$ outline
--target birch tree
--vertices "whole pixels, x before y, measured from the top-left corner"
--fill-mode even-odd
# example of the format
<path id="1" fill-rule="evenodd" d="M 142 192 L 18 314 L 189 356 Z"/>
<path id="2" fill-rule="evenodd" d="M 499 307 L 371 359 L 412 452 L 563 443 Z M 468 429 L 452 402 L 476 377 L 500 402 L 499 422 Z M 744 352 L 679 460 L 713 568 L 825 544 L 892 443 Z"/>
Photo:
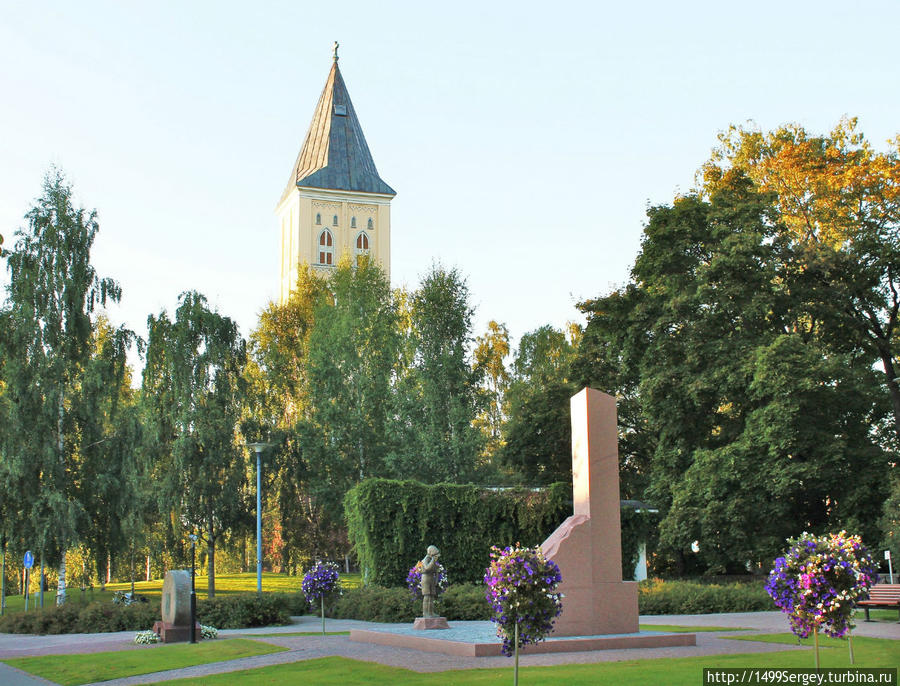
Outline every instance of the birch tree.
<path id="1" fill-rule="evenodd" d="M 44 179 L 43 193 L 25 216 L 27 226 L 16 231 L 14 247 L 5 254 L 10 278 L 4 312 L 8 325 L 0 341 L 8 403 L 7 429 L 3 436 L 3 458 L 11 488 L 20 494 L 19 517 L 24 535 L 49 563 L 59 563 L 58 604 L 65 601 L 65 550 L 79 539 L 81 525 L 85 523 L 85 511 L 79 499 L 79 448 L 70 411 L 83 369 L 92 354 L 92 315 L 97 307 L 120 300 L 120 286 L 112 279 L 98 277 L 89 257 L 99 228 L 96 212 L 74 207 L 71 188 L 60 171 L 53 168 Z"/>
<path id="2" fill-rule="evenodd" d="M 238 427 L 244 390 L 243 369 L 246 359 L 246 345 L 233 321 L 210 308 L 204 296 L 193 291 L 181 295 L 173 322 L 165 312 L 148 319 L 149 337 L 142 389 L 151 415 L 151 433 L 156 449 L 154 469 L 164 512 L 173 514 L 186 532 L 195 531 L 207 545 L 208 597 L 215 596 L 215 556 L 217 543 L 224 534 L 243 524 L 249 525 L 251 497 L 247 489 L 247 466 L 239 440 Z"/>

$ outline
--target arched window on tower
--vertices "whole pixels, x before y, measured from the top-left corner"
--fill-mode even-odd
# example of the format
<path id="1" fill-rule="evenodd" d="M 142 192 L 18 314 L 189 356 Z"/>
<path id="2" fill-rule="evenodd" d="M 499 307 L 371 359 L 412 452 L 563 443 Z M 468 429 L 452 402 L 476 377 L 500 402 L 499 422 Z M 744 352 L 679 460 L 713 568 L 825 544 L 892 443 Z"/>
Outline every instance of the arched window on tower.
<path id="1" fill-rule="evenodd" d="M 336 227 L 338 226 L 338 215 L 334 215 L 332 225 Z"/>
<path id="2" fill-rule="evenodd" d="M 373 230 L 374 228 L 374 223 L 372 218 L 369 218 L 367 224 L 367 229 L 369 230 Z"/>
<path id="3" fill-rule="evenodd" d="M 360 232 L 356 238 L 355 253 L 355 262 L 359 264 L 360 257 L 369 254 L 369 240 L 368 235 L 364 232 Z"/>
<path id="4" fill-rule="evenodd" d="M 321 225 L 321 214 L 319 213 L 316 214 L 315 224 L 317 225 Z"/>
<path id="5" fill-rule="evenodd" d="M 321 232 L 319 236 L 318 255 L 319 256 L 318 263 L 321 265 L 333 265 L 334 246 L 333 237 L 330 231 L 326 229 Z"/>
<path id="6" fill-rule="evenodd" d="M 351 228 L 356 228 L 356 218 L 355 216 L 351 218 Z"/>

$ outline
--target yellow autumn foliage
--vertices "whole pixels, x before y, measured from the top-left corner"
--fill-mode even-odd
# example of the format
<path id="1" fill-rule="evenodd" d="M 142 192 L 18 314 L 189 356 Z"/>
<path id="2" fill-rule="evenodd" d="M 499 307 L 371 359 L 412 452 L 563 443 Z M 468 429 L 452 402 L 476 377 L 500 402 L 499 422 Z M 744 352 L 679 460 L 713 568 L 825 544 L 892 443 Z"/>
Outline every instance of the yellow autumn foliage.
<path id="1" fill-rule="evenodd" d="M 887 152 L 876 152 L 857 128 L 857 119 L 844 117 L 828 136 L 813 136 L 798 124 L 789 124 L 770 132 L 763 132 L 756 128 L 733 126 L 719 136 L 719 145 L 697 175 L 703 193 L 707 196 L 726 183 L 731 174 L 742 171 L 762 190 L 773 194 L 784 225 L 795 239 L 831 246 L 836 249 L 861 238 L 880 238 L 887 231 L 896 231 L 900 217 L 900 135 L 888 142 Z"/>

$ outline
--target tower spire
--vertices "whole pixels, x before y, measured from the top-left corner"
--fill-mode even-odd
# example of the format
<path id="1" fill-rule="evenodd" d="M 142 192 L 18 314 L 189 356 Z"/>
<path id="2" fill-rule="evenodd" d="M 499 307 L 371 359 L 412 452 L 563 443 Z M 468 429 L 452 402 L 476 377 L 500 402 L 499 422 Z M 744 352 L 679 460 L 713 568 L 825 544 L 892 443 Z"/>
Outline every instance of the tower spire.
<path id="1" fill-rule="evenodd" d="M 334 41 L 333 46 L 333 60 L 335 63 L 338 62 L 339 58 L 338 53 L 339 46 L 339 42 L 338 41 Z"/>

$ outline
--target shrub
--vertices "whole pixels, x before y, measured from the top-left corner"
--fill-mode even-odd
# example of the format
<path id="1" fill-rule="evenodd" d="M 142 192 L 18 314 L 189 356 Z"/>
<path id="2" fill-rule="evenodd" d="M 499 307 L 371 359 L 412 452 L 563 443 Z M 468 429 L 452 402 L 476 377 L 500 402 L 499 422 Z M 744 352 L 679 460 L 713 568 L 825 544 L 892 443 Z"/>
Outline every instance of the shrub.
<path id="1" fill-rule="evenodd" d="M 198 599 L 197 618 L 200 623 L 228 629 L 276 625 L 282 625 L 290 623 L 288 610 L 278 595 L 263 594 L 261 598 L 255 594 L 239 594 L 241 595 L 222 596 L 211 599 Z"/>
<path id="2" fill-rule="evenodd" d="M 763 587 L 762 582 L 742 584 L 706 584 L 684 581 L 663 581 L 658 578 L 639 582 L 639 610 L 641 614 L 698 614 L 761 611 L 769 610 L 772 604 Z"/>
<path id="3" fill-rule="evenodd" d="M 55 634 L 74 633 L 96 633 L 146 629 L 160 618 L 160 607 L 158 603 L 142 603 L 129 606 L 117 605 L 106 602 L 97 602 L 86 605 L 70 602 L 60 606 L 51 606 L 44 609 L 7 615 L 0 620 L 0 632 L 11 633 Z"/>
<path id="4" fill-rule="evenodd" d="M 410 600 L 408 592 L 405 588 L 386 588 L 375 585 L 369 585 L 346 591 L 342 596 L 333 600 L 333 604 L 326 604 L 326 614 L 334 618 L 355 619 L 378 622 L 411 622 L 421 611 L 421 605 L 417 608 Z"/>
<path id="5" fill-rule="evenodd" d="M 297 592 L 293 593 L 271 593 L 267 594 L 291 616 L 298 616 L 303 615 L 307 612 L 309 605 L 305 596 L 302 592 Z"/>
<path id="6" fill-rule="evenodd" d="M 326 615 L 333 618 L 352 619 L 367 621 L 397 623 L 410 622 L 422 612 L 421 601 L 411 602 L 408 590 L 403 588 L 385 588 L 374 584 L 357 588 L 345 590 L 343 595 L 330 601 L 326 600 Z M 486 600 L 483 586 L 472 584 L 451 585 L 435 604 L 436 613 L 450 620 L 486 620 L 490 618 L 490 607 Z"/>
<path id="7" fill-rule="evenodd" d="M 471 584 L 459 584 L 450 586 L 437 604 L 438 612 L 449 620 L 465 621 L 470 620 L 489 620 L 491 616 L 491 608 L 486 598 L 483 585 Z"/>

